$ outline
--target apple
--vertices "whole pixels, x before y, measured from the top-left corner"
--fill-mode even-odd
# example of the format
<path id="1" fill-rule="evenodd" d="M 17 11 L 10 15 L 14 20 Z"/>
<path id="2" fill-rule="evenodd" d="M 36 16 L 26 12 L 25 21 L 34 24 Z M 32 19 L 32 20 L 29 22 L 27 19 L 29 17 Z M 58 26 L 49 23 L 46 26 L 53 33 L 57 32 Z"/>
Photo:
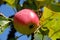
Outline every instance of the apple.
<path id="1" fill-rule="evenodd" d="M 34 33 L 34 32 L 39 26 L 39 19 L 37 15 L 33 10 L 29 9 L 23 9 L 21 10 L 14 15 L 14 19 L 13 24 L 14 22 L 14 28 L 19 32 L 23 34 L 27 34 L 28 35 L 32 33 Z"/>

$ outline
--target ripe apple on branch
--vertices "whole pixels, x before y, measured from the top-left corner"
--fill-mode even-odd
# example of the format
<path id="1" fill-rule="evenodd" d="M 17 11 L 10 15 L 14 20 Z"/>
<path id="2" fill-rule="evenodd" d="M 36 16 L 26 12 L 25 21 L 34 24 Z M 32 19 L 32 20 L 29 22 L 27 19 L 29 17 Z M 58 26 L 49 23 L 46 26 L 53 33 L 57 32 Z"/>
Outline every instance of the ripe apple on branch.
<path id="1" fill-rule="evenodd" d="M 39 26 L 39 19 L 37 15 L 33 10 L 29 9 L 22 9 L 22 10 L 16 13 L 14 17 L 14 28 L 19 32 L 23 34 L 31 35 L 29 34 L 34 33 Z"/>

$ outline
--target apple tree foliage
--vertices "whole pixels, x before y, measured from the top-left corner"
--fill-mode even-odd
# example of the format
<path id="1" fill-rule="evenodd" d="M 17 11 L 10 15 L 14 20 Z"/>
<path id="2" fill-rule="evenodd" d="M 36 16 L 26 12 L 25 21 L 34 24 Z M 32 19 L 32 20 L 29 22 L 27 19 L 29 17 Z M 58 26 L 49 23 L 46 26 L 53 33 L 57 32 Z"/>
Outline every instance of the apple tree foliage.
<path id="1" fill-rule="evenodd" d="M 19 4 L 20 0 L 0 0 L 0 7 L 3 3 L 4 4 L 11 6 L 13 9 L 16 8 L 17 12 L 20 10 L 25 8 L 32 9 L 36 12 L 39 17 L 40 21 L 40 26 L 42 27 L 38 29 L 36 33 L 35 32 L 32 38 L 31 36 L 32 39 L 30 40 L 60 40 L 60 1 L 56 0 L 25 0 L 23 4 L 21 4 L 23 5 Z M 0 13 L 0 34 L 2 34 L 7 27 L 13 24 L 12 21 L 13 23 L 13 16 L 8 18 L 3 15 L 3 13 Z M 19 37 L 15 38 L 11 38 L 11 40 L 15 40 Z M 41 8 L 43 8 L 42 12 L 41 9 Z M 11 23 L 11 24 L 10 25 L 10 23 Z M 33 39 L 33 37 L 34 37 L 34 38 Z"/>

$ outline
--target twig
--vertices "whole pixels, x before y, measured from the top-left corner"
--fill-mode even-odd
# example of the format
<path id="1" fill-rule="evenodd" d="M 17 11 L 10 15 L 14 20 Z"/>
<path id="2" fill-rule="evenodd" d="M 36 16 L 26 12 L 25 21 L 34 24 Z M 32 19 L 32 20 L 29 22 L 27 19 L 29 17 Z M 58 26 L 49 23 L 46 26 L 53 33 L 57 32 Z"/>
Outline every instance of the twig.
<path id="1" fill-rule="evenodd" d="M 34 33 L 32 33 L 31 36 L 31 40 L 34 40 Z"/>
<path id="2" fill-rule="evenodd" d="M 17 37 L 15 38 L 17 39 L 23 36 L 24 35 L 21 35 Z"/>
<path id="3" fill-rule="evenodd" d="M 13 37 L 15 40 L 15 34 L 16 30 L 14 28 L 13 24 L 11 22 L 10 25 L 11 30 L 9 34 L 8 33 L 8 37 L 7 40 L 11 40 Z"/>

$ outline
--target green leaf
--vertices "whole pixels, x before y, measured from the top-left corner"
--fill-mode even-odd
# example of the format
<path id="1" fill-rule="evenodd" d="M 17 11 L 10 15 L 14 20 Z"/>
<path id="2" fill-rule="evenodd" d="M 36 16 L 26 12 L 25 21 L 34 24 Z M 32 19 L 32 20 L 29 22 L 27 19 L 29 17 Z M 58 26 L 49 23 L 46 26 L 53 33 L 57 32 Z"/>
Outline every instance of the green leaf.
<path id="1" fill-rule="evenodd" d="M 50 4 L 52 0 L 34 0 L 35 3 L 38 8 L 43 8 L 45 6 Z"/>
<path id="2" fill-rule="evenodd" d="M 44 36 L 43 40 L 50 40 L 52 39 L 47 36 L 49 35 L 44 35 Z"/>
<path id="3" fill-rule="evenodd" d="M 60 5 L 57 5 L 52 3 L 48 5 L 50 7 L 47 7 L 53 11 L 58 12 L 60 12 L 60 8 L 59 10 L 60 6 Z"/>
<path id="4" fill-rule="evenodd" d="M 55 12 L 57 11 L 52 11 L 52 9 L 47 8 L 49 7 L 44 7 L 43 15 L 42 16 L 40 20 L 42 28 L 43 27 L 47 27 L 49 30 L 48 36 L 53 40 L 57 40 L 55 39 L 60 38 L 60 12 L 59 11 Z"/>
<path id="5" fill-rule="evenodd" d="M 34 40 L 50 40 L 52 39 L 47 36 L 49 35 L 42 35 L 42 34 L 37 32 L 37 33 L 34 34 Z"/>
<path id="6" fill-rule="evenodd" d="M 47 0 L 36 0 L 34 1 L 36 5 L 38 8 L 38 9 L 42 7 L 47 3 L 45 1 Z"/>
<path id="7" fill-rule="evenodd" d="M 60 40 L 60 30 L 59 30 L 55 32 L 51 35 L 52 40 L 55 40 L 59 39 Z"/>
<path id="8" fill-rule="evenodd" d="M 23 8 L 27 8 L 35 10 L 37 10 L 37 5 L 36 7 L 35 3 L 31 2 L 33 3 L 29 3 L 28 1 L 25 1 L 23 4 Z"/>
<path id="9" fill-rule="evenodd" d="M 48 35 L 49 31 L 50 30 L 46 27 L 43 27 L 38 30 L 40 31 L 42 35 Z"/>
<path id="10" fill-rule="evenodd" d="M 41 33 L 38 33 L 34 34 L 34 40 L 42 40 L 43 36 Z"/>
<path id="11" fill-rule="evenodd" d="M 4 17 L 6 16 L 0 15 L 0 34 L 10 25 L 7 23 L 11 22 L 7 19 L 9 18 Z"/>
<path id="12" fill-rule="evenodd" d="M 22 9 L 22 7 L 19 2 L 21 1 L 19 0 L 3 0 L 7 3 L 5 4 L 11 6 L 14 10 L 15 11 L 14 7 L 15 8 L 18 10 L 16 11 L 18 11 Z"/>
<path id="13" fill-rule="evenodd" d="M 16 5 L 16 2 L 18 1 L 14 0 L 4 0 L 7 4 L 13 7 L 17 6 Z"/>

